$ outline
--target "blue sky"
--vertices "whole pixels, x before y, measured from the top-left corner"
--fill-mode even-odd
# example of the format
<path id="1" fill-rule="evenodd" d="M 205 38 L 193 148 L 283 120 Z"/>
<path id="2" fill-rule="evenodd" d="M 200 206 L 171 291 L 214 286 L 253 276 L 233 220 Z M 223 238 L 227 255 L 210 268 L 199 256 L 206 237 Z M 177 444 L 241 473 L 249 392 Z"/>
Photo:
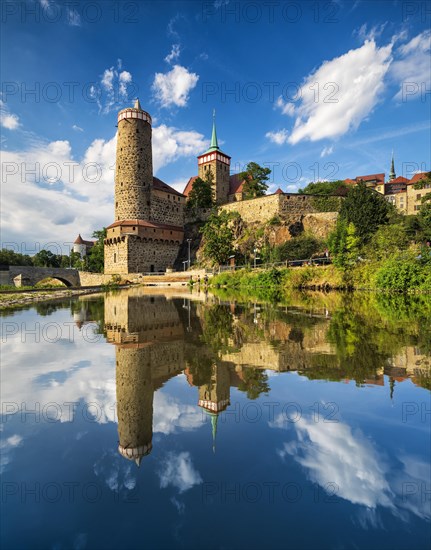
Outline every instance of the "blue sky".
<path id="1" fill-rule="evenodd" d="M 153 116 L 153 151 L 155 174 L 181 191 L 190 176 L 197 174 L 196 156 L 207 147 L 211 132 L 212 110 L 216 108 L 218 133 L 222 149 L 232 157 L 232 171 L 240 170 L 251 160 L 274 169 L 270 192 L 278 187 L 291 192 L 315 179 L 342 179 L 370 173 L 389 172 L 390 156 L 394 149 L 397 175 L 411 177 L 415 171 L 430 170 L 430 20 L 429 3 L 386 1 L 286 2 L 208 1 L 174 2 L 29 0 L 2 3 L 1 103 L 2 195 L 2 243 L 30 253 L 47 243 L 58 242 L 63 249 L 80 231 L 84 237 L 113 220 L 116 113 L 139 96 L 142 106 Z"/>

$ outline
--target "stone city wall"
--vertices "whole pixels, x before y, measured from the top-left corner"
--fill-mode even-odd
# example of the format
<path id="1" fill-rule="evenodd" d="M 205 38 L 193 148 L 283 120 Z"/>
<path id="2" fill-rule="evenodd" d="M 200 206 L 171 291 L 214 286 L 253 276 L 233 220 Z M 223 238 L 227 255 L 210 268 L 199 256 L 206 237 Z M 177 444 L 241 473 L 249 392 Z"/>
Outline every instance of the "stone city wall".
<path id="1" fill-rule="evenodd" d="M 184 223 L 184 206 L 183 199 L 175 195 L 171 195 L 166 193 L 153 190 L 151 201 L 151 221 L 163 224 L 178 226 L 182 227 Z"/>

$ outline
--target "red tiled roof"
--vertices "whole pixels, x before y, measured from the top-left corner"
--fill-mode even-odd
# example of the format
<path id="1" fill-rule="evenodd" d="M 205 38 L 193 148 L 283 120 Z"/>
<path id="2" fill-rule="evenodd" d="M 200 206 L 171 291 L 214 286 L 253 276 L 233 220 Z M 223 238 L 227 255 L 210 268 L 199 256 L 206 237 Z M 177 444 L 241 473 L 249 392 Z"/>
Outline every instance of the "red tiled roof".
<path id="1" fill-rule="evenodd" d="M 398 177 L 392 180 L 393 181 L 386 182 L 389 184 L 403 183 L 407 183 L 409 181 L 408 179 L 401 176 L 398 176 Z"/>
<path id="2" fill-rule="evenodd" d="M 154 177 L 153 178 L 153 188 L 162 191 L 175 195 L 179 196 L 183 196 L 183 194 L 177 191 L 173 188 L 158 178 Z"/>
<path id="3" fill-rule="evenodd" d="M 424 178 L 428 172 L 422 172 L 415 174 L 408 182 L 408 184 L 412 184 L 416 183 L 420 180 Z"/>
<path id="4" fill-rule="evenodd" d="M 344 183 L 348 185 L 356 184 L 357 183 L 356 180 L 352 179 L 348 179 L 350 178 L 344 180 Z"/>
<path id="5" fill-rule="evenodd" d="M 385 174 L 384 173 L 380 173 L 378 174 L 374 174 L 361 176 L 357 176 L 355 179 L 357 183 L 360 179 L 361 180 L 365 182 L 372 180 L 376 180 L 379 182 L 384 183 L 385 178 Z"/>
<path id="6" fill-rule="evenodd" d="M 239 178 L 240 174 L 234 174 L 230 176 L 229 181 L 229 195 L 230 195 L 243 192 L 243 186 L 245 183 L 245 179 L 243 178 Z"/>
<path id="7" fill-rule="evenodd" d="M 160 224 L 156 222 L 152 222 L 141 220 L 136 219 L 132 220 L 120 220 L 113 223 L 106 228 L 108 229 L 120 226 L 134 226 L 147 227 L 157 229 L 166 229 L 170 230 L 183 231 L 183 228 L 176 226 L 169 225 L 165 224 Z"/>
<path id="8" fill-rule="evenodd" d="M 199 176 L 195 176 L 191 177 L 186 185 L 185 190 L 184 188 L 183 195 L 187 197 L 188 197 L 192 189 L 194 182 L 198 177 Z"/>
<path id="9" fill-rule="evenodd" d="M 91 241 L 83 240 L 80 233 L 74 242 L 74 244 L 85 245 L 90 247 L 94 245 L 95 241 Z"/>
<path id="10" fill-rule="evenodd" d="M 274 194 L 281 194 L 285 193 L 281 190 L 280 186 L 275 192 Z"/>

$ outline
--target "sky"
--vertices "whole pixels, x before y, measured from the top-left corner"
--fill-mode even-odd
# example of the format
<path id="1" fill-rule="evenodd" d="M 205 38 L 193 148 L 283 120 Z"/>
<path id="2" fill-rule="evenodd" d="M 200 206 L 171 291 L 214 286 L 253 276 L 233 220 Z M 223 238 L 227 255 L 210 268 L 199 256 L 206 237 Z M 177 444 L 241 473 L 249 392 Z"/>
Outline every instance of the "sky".
<path id="1" fill-rule="evenodd" d="M 397 175 L 410 178 L 418 171 L 430 170 L 431 70 L 430 66 L 431 12 L 430 2 L 398 1 L 246 1 L 222 0 L 177 2 L 45 0 L 7 1 L 1 2 L 1 144 L 2 178 L 1 190 L 2 246 L 29 255 L 43 248 L 65 253 L 79 233 L 88 240 L 94 231 L 113 222 L 116 127 L 117 111 L 133 104 L 136 97 L 153 118 L 153 154 L 154 174 L 180 191 L 197 171 L 197 157 L 210 145 L 212 118 L 215 108 L 219 146 L 231 159 L 231 173 L 242 171 L 251 160 L 272 169 L 269 190 L 296 191 L 311 181 L 342 179 L 383 172 L 388 176 L 393 151 Z"/>

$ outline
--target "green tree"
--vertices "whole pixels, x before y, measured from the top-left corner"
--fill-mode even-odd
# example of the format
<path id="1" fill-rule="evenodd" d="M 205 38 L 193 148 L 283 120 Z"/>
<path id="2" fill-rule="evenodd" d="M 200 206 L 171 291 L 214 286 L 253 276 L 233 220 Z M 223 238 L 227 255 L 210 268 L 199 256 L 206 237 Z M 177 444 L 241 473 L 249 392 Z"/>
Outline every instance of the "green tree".
<path id="1" fill-rule="evenodd" d="M 355 225 L 352 223 L 348 223 L 342 219 L 338 221 L 336 228 L 329 237 L 328 242 L 329 249 L 331 253 L 333 263 L 338 267 L 345 268 L 352 266 L 358 260 L 360 239 L 357 235 Z"/>
<path id="2" fill-rule="evenodd" d="M 196 214 L 199 209 L 209 209 L 214 206 L 213 189 L 214 176 L 210 169 L 205 179 L 198 177 L 194 182 L 187 201 L 187 209 L 195 213 Z"/>
<path id="3" fill-rule="evenodd" d="M 17 253 L 9 249 L 4 248 L 0 250 L 0 265 L 3 265 L 7 266 L 12 265 L 18 266 L 33 265 L 33 260 L 30 256 Z"/>
<path id="4" fill-rule="evenodd" d="M 264 168 L 255 162 L 251 162 L 246 165 L 246 170 L 239 174 L 240 179 L 247 180 L 243 187 L 244 198 L 249 199 L 264 196 L 268 187 L 267 181 L 271 172 L 270 168 Z"/>
<path id="5" fill-rule="evenodd" d="M 107 233 L 106 228 L 102 228 L 104 229 L 93 231 L 92 237 L 97 239 L 93 247 L 90 249 L 86 259 L 87 269 L 92 272 L 103 273 L 104 269 L 104 241 Z"/>
<path id="6" fill-rule="evenodd" d="M 394 207 L 381 195 L 373 190 L 367 188 L 364 183 L 360 182 L 349 191 L 343 202 L 340 212 L 340 219 L 345 221 L 346 224 L 353 223 L 355 227 L 356 234 L 359 239 L 360 244 L 365 244 L 377 230 L 379 226 L 388 223 L 391 215 L 395 212 Z"/>
<path id="7" fill-rule="evenodd" d="M 218 215 L 213 213 L 201 230 L 203 237 L 202 253 L 204 258 L 209 260 L 213 264 L 225 264 L 228 260 L 233 251 L 234 229 L 234 221 L 241 217 L 237 212 L 228 213 L 223 211 Z"/>
<path id="8" fill-rule="evenodd" d="M 347 191 L 348 187 L 343 180 L 339 180 L 335 181 L 319 181 L 310 183 L 303 189 L 298 190 L 299 193 L 316 195 L 326 195 L 343 194 Z"/>
<path id="9" fill-rule="evenodd" d="M 33 264 L 37 267 L 60 267 L 61 263 L 61 256 L 52 253 L 51 251 L 43 249 L 33 256 Z"/>

